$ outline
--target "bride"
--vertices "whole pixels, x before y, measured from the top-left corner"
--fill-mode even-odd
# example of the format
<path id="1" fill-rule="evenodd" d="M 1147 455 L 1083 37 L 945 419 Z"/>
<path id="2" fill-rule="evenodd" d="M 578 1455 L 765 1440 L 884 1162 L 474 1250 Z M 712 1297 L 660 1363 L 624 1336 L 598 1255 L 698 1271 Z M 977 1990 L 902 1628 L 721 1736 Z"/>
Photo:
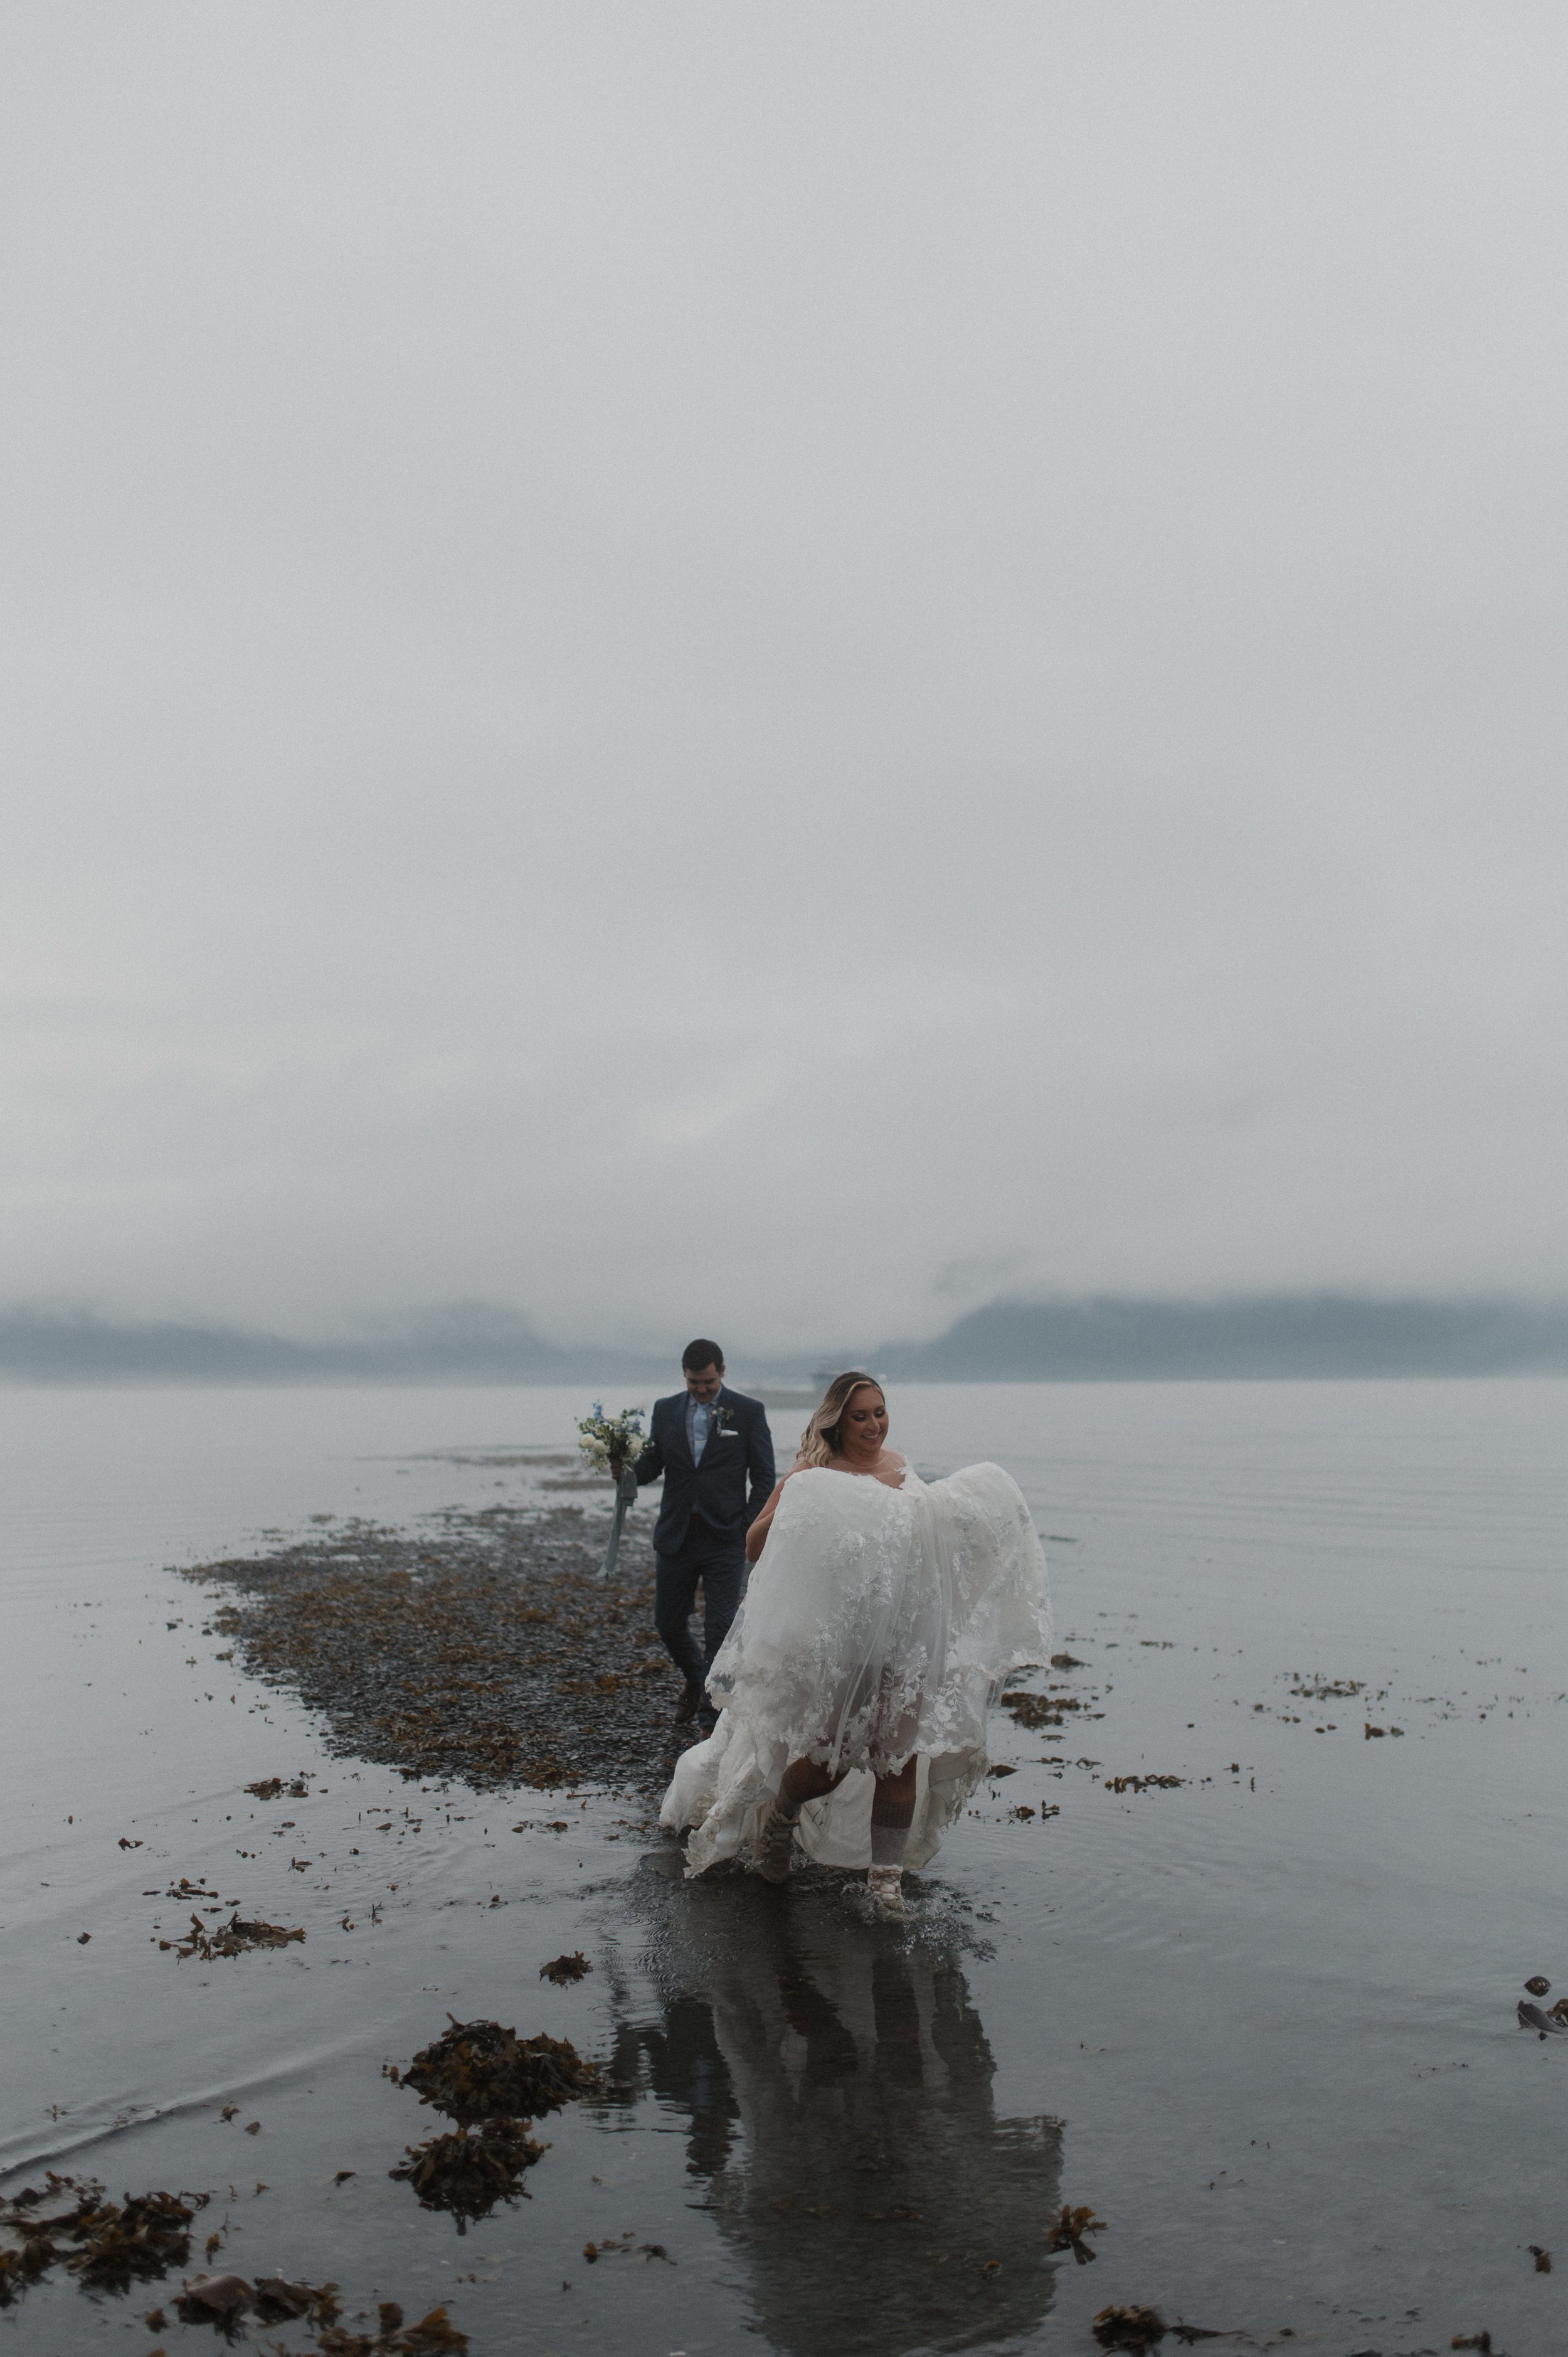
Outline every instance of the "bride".
<path id="1" fill-rule="evenodd" d="M 887 1443 L 888 1412 L 880 1385 L 858 1370 L 837 1376 L 806 1426 L 796 1462 L 749 1528 L 746 1552 L 756 1567 L 738 1614 L 710 1670 L 708 1688 L 722 1713 L 714 1734 L 682 1755 L 661 1809 L 661 1822 L 672 1830 L 692 1826 L 686 1873 L 693 1877 L 719 1860 L 749 1853 L 765 1880 L 787 1882 L 794 1846 L 822 1864 L 867 1868 L 871 1893 L 883 1913 L 902 1915 L 901 1868 L 926 1864 L 986 1769 L 986 1710 L 999 1684 L 1015 1667 L 1049 1658 L 1047 1566 L 1025 1499 L 997 1465 L 974 1465 L 928 1486 Z"/>

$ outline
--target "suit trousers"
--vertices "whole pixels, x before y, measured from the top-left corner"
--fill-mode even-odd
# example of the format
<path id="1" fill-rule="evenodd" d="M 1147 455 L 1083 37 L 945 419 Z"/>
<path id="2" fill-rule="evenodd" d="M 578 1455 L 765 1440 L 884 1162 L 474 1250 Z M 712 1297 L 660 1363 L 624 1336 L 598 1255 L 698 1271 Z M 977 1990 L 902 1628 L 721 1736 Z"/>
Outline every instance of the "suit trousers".
<path id="1" fill-rule="evenodd" d="M 735 1617 L 744 1593 L 747 1570 L 744 1532 L 721 1536 L 693 1515 L 680 1550 L 656 1555 L 655 1624 L 672 1659 L 689 1681 L 702 1683 Z M 704 1592 L 703 1645 L 699 1649 L 690 1626 L 699 1581 Z M 699 1714 L 705 1721 L 714 1716 L 705 1699 Z"/>

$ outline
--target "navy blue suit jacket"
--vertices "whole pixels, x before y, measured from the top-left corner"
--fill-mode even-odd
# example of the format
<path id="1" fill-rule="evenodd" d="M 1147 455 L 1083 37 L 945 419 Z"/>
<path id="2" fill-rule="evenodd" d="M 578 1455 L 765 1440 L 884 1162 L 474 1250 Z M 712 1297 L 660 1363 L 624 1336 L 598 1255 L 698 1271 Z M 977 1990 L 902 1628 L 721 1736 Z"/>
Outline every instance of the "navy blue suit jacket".
<path id="1" fill-rule="evenodd" d="M 710 1408 L 717 1411 L 699 1463 L 693 1463 L 686 1435 L 687 1392 L 656 1401 L 651 1414 L 649 1440 L 633 1467 L 639 1486 L 664 1476 L 664 1497 L 652 1541 L 657 1553 L 673 1554 L 684 1544 L 693 1517 L 717 1537 L 733 1537 L 738 1550 L 746 1532 L 770 1495 L 776 1478 L 772 1442 L 763 1405 L 722 1386 Z"/>

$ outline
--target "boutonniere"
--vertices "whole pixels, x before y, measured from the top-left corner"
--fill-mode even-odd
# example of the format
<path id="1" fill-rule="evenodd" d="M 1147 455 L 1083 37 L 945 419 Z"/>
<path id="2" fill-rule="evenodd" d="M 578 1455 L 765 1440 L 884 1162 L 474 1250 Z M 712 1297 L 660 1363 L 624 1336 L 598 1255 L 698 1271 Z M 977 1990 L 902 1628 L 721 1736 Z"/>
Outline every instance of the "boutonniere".
<path id="1" fill-rule="evenodd" d="M 735 1425 L 734 1412 L 729 1406 L 721 1405 L 714 1411 L 714 1429 L 720 1432 L 733 1429 Z"/>

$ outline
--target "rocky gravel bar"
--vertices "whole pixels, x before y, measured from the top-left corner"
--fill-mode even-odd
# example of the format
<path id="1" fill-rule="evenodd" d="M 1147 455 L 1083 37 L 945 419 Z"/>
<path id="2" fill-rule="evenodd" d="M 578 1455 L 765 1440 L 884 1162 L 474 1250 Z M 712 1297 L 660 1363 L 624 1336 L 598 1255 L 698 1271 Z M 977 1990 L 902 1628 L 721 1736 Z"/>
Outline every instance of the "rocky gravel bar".
<path id="1" fill-rule="evenodd" d="M 231 1592 L 210 1620 L 251 1675 L 296 1693 L 324 1717 L 329 1748 L 423 1778 L 459 1778 L 482 1790 L 523 1784 L 549 1790 L 590 1785 L 654 1793 L 692 1735 L 671 1722 L 681 1682 L 652 1628 L 654 1558 L 646 1539 L 627 1538 L 614 1580 L 597 1579 L 607 1522 L 576 1505 L 496 1507 L 467 1512 L 454 1508 L 417 1533 L 351 1520 L 260 1555 L 214 1561 L 186 1569 L 185 1577 Z"/>

